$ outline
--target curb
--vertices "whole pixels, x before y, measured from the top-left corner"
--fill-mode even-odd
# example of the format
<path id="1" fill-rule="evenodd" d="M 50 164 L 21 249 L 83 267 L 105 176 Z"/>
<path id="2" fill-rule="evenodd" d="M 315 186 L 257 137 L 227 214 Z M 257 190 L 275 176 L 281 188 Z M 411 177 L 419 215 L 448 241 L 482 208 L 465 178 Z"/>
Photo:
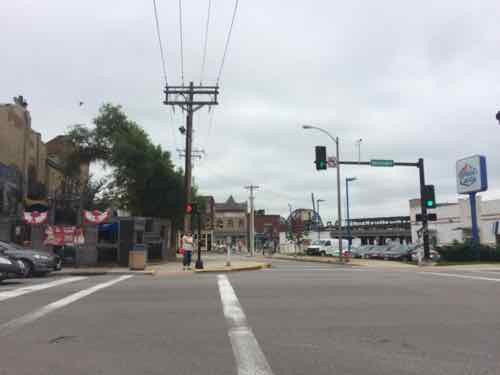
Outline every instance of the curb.
<path id="1" fill-rule="evenodd" d="M 81 271 L 57 273 L 53 273 L 54 276 L 62 277 L 67 276 L 93 276 L 114 275 L 118 276 L 129 275 L 137 275 L 154 276 L 156 272 L 153 270 L 149 271 L 115 271 L 117 272 L 109 271 Z"/>
<path id="2" fill-rule="evenodd" d="M 271 264 L 269 263 L 261 263 L 263 264 L 258 264 L 246 266 L 233 267 L 229 268 L 210 268 L 198 270 L 193 270 L 193 273 L 223 273 L 232 272 L 247 271 L 258 270 L 266 268 L 271 268 Z"/>
<path id="3" fill-rule="evenodd" d="M 292 257 L 279 256 L 275 257 L 268 257 L 268 259 L 286 260 L 317 263 L 330 264 L 349 266 L 361 266 L 351 261 L 347 262 L 341 262 L 338 260 L 334 258 L 335 259 L 317 259 L 298 257 Z"/>

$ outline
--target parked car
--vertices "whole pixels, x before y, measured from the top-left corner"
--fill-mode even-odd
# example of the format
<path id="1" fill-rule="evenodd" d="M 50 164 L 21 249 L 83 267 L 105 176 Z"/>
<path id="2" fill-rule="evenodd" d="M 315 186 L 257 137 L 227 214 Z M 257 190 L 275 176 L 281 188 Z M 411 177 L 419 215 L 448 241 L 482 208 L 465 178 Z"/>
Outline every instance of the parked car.
<path id="1" fill-rule="evenodd" d="M 53 271 L 61 270 L 61 258 L 55 254 L 43 251 L 23 247 L 13 243 L 7 243 L 0 240 L 0 251 L 9 256 L 17 260 L 22 262 L 24 266 L 23 271 L 23 277 L 30 277 L 34 275 L 43 275 Z"/>
<path id="2" fill-rule="evenodd" d="M 407 245 L 401 244 L 397 244 L 390 247 L 389 248 L 384 254 L 384 259 L 387 260 L 395 260 L 408 261 L 410 258 L 410 249 Z"/>
<path id="3" fill-rule="evenodd" d="M 328 255 L 333 256 L 339 256 L 338 241 L 330 240 L 314 240 L 312 244 L 307 247 L 306 252 L 307 255 L 317 255 L 324 256 Z"/>
<path id="4" fill-rule="evenodd" d="M 2 281 L 11 275 L 15 275 L 22 276 L 24 273 L 24 265 L 22 262 L 15 259 L 7 255 L 0 251 L 0 282 Z"/>
<path id="5" fill-rule="evenodd" d="M 352 253 L 352 257 L 357 258 L 364 258 L 364 255 L 374 247 L 374 245 L 363 245 L 357 248 L 353 248 L 351 252 Z"/>
<path id="6" fill-rule="evenodd" d="M 387 246 L 385 245 L 375 245 L 366 252 L 363 257 L 369 259 L 383 259 L 383 253 L 387 248 Z"/>

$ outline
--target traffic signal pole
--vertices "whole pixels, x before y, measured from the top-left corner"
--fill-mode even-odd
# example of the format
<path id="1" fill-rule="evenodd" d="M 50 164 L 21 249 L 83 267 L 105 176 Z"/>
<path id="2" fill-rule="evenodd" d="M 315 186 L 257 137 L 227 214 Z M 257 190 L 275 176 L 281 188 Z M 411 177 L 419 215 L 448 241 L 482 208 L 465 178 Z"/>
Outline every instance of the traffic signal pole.
<path id="1" fill-rule="evenodd" d="M 418 161 L 419 176 L 420 188 L 420 193 L 421 197 L 420 201 L 422 220 L 422 225 L 424 252 L 424 259 L 429 261 L 430 255 L 430 248 L 429 239 L 428 226 L 427 207 L 424 201 L 425 191 L 425 182 L 424 165 L 424 161 L 421 157 Z"/>
<path id="2" fill-rule="evenodd" d="M 423 246 L 424 246 L 424 259 L 427 260 L 430 258 L 430 243 L 429 238 L 428 223 L 427 208 L 425 202 L 425 195 L 426 187 L 425 183 L 424 160 L 423 158 L 419 158 L 417 163 L 405 162 L 394 162 L 389 165 L 382 165 L 379 167 L 390 167 L 396 166 L 409 167 L 417 167 L 419 170 L 420 200 L 422 220 Z M 360 165 L 375 166 L 373 162 L 349 161 L 338 161 L 338 164 L 349 165 Z M 338 233 L 341 233 L 340 229 Z"/>

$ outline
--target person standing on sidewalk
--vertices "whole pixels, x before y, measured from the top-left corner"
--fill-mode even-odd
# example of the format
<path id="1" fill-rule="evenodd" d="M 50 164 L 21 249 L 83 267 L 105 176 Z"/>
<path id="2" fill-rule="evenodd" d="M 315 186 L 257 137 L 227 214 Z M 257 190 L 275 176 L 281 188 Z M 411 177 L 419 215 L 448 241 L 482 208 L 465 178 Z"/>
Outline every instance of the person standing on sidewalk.
<path id="1" fill-rule="evenodd" d="M 191 265 L 193 249 L 193 238 L 190 232 L 186 232 L 183 236 L 182 238 L 183 260 L 183 270 L 189 270 L 191 269 Z"/>

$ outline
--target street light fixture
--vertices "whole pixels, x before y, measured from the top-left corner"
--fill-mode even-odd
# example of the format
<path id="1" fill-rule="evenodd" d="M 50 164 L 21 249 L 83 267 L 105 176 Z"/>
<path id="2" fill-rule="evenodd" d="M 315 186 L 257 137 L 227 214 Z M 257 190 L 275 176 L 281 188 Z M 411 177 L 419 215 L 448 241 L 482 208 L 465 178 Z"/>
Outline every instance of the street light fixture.
<path id="1" fill-rule="evenodd" d="M 319 131 L 327 135 L 336 145 L 336 158 L 337 180 L 337 195 L 338 217 L 338 229 L 339 251 L 339 260 L 341 261 L 343 260 L 342 247 L 342 227 L 341 204 L 341 198 L 340 175 L 340 166 L 339 161 L 340 163 L 339 152 L 339 137 L 334 137 L 326 130 L 322 128 L 310 125 L 302 125 L 302 128 L 307 130 L 314 129 Z"/>
<path id="2" fill-rule="evenodd" d="M 317 214 L 317 224 L 318 236 L 318 240 L 320 240 L 320 232 L 321 228 L 320 215 L 320 202 L 326 202 L 326 200 L 322 199 L 318 199 L 316 200 Z"/>
<path id="3" fill-rule="evenodd" d="M 346 203 L 347 208 L 346 212 L 348 239 L 348 250 L 350 254 L 352 243 L 352 237 L 351 230 L 349 204 L 349 182 L 352 182 L 357 180 L 357 178 L 355 177 L 347 177 L 346 180 Z"/>
<path id="4" fill-rule="evenodd" d="M 500 111 L 498 111 L 496 115 L 496 118 L 499 123 L 500 123 Z"/>

